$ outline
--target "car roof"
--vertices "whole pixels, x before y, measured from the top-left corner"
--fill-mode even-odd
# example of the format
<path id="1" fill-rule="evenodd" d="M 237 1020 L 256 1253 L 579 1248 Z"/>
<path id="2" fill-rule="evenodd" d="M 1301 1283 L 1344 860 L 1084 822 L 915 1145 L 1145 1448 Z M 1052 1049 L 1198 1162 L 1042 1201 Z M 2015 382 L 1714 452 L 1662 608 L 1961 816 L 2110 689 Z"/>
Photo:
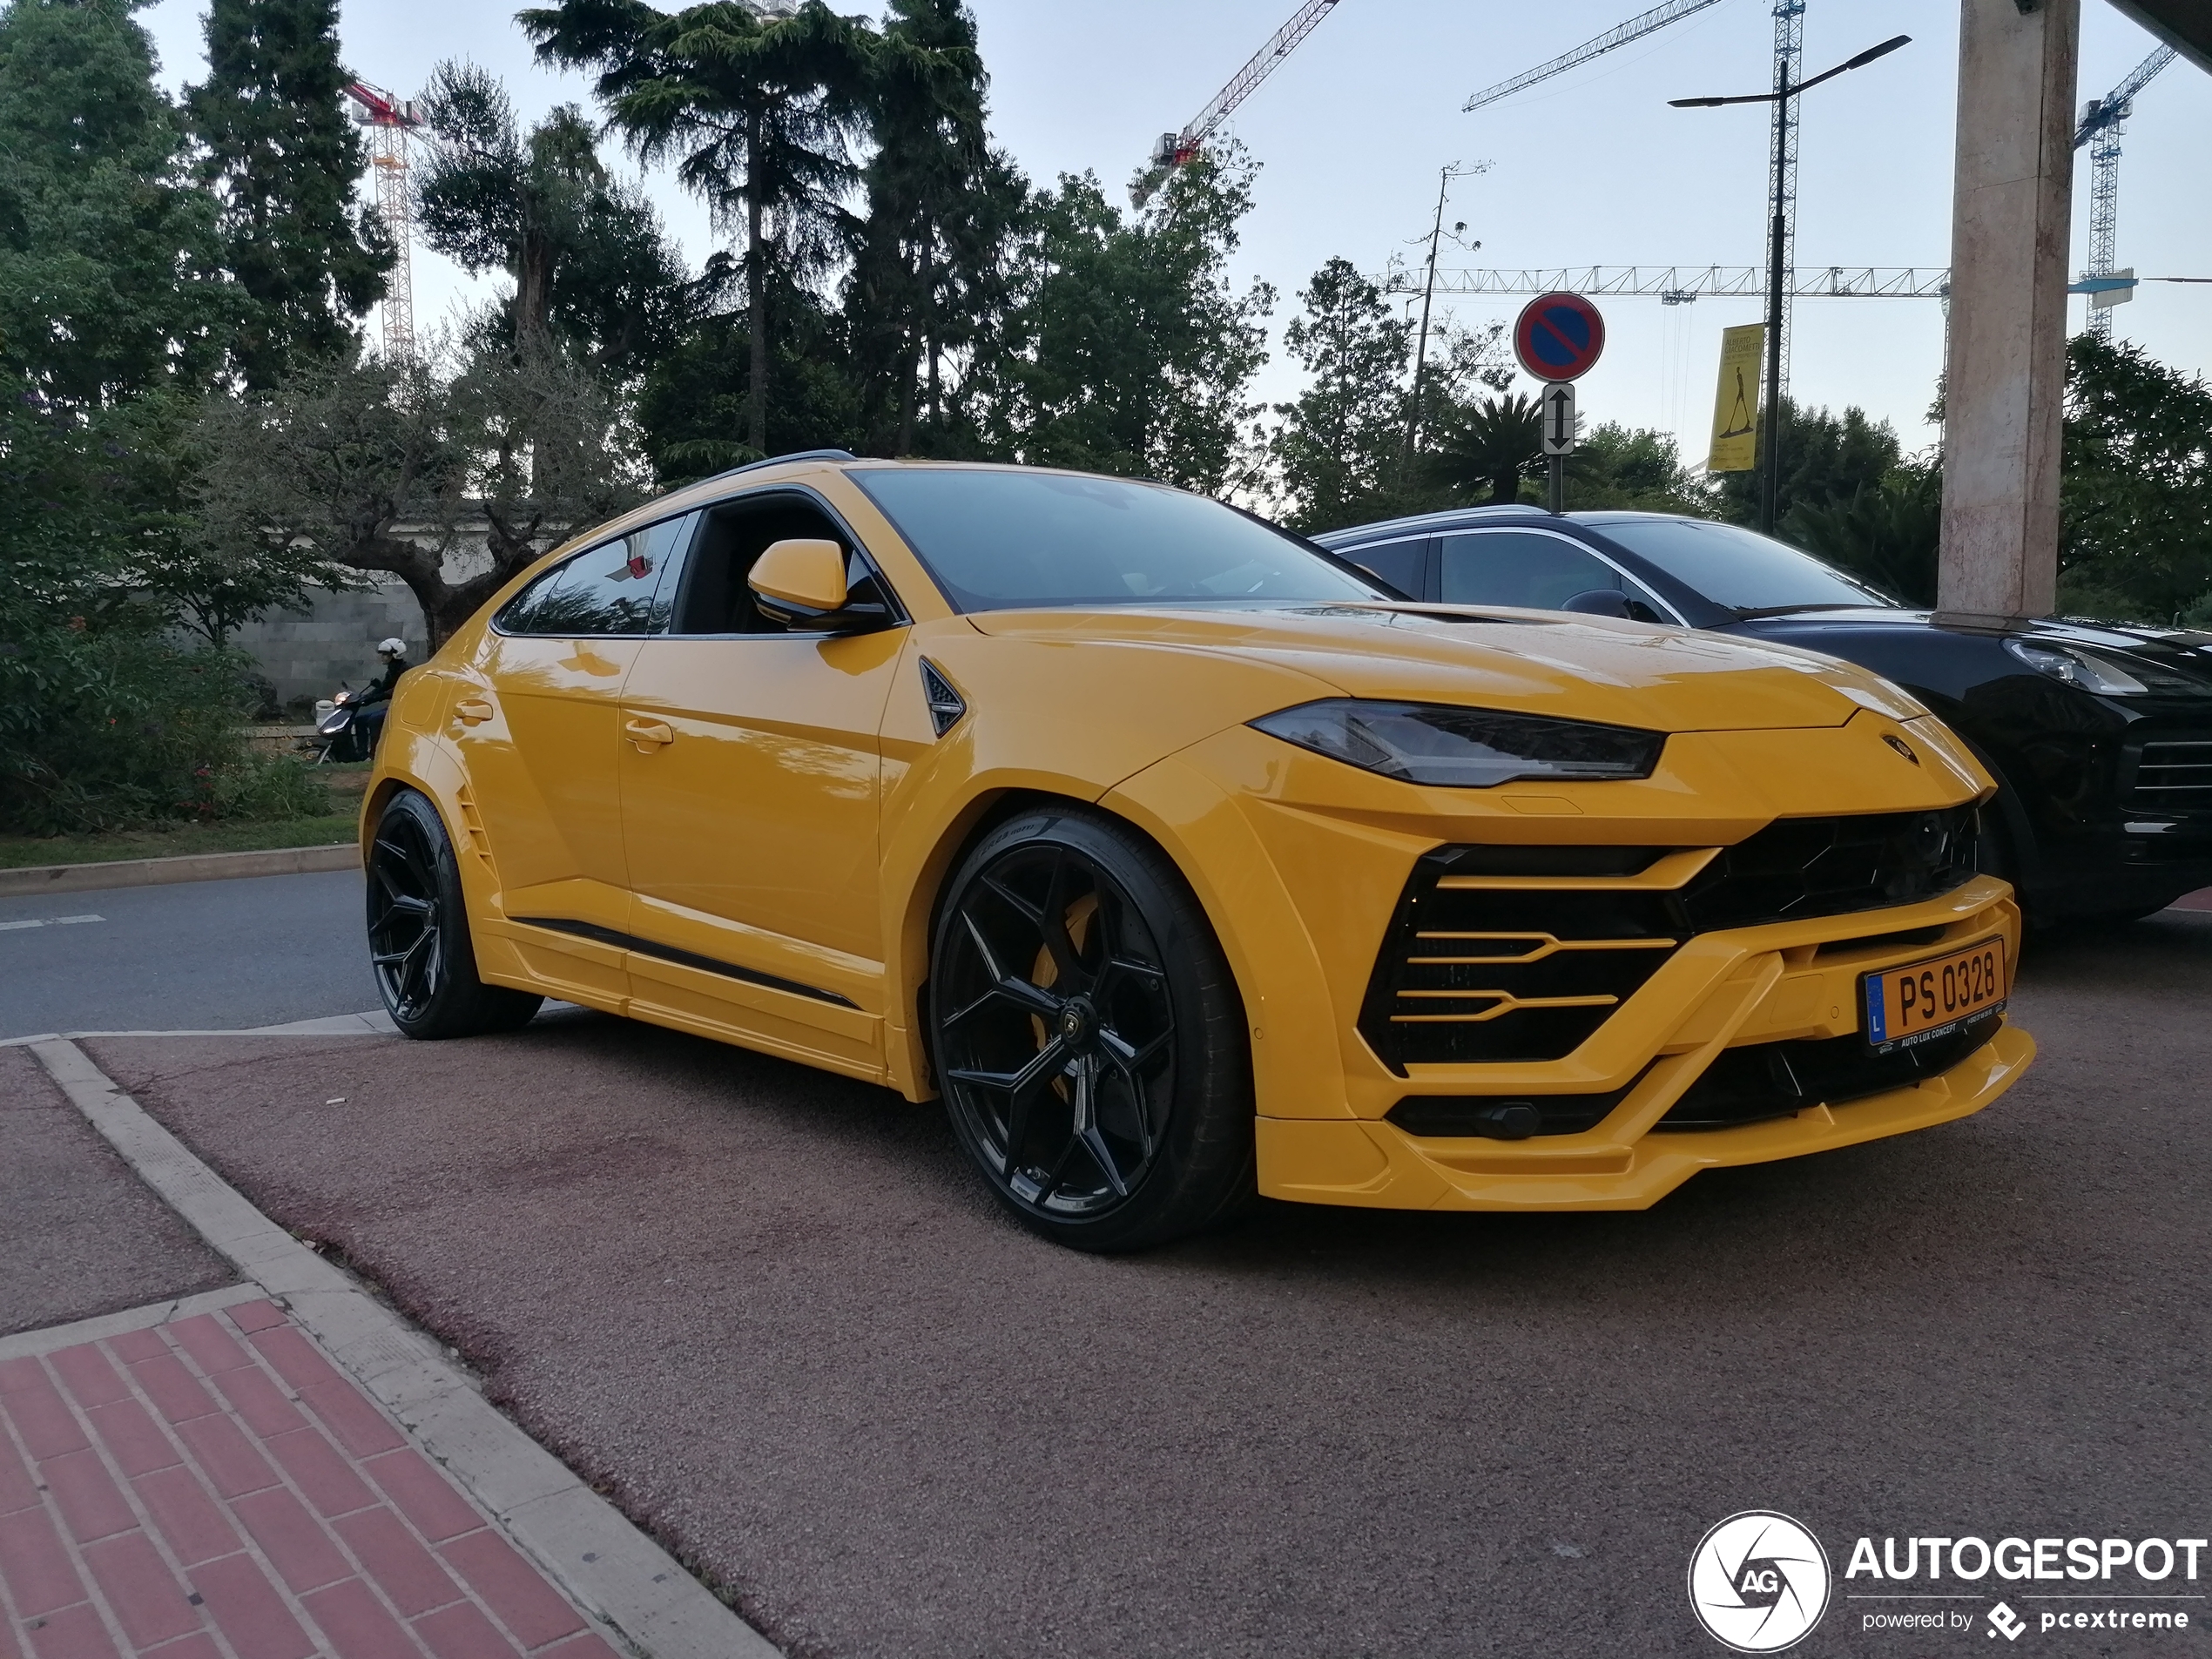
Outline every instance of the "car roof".
<path id="1" fill-rule="evenodd" d="M 1320 533 L 1308 538 L 1330 549 L 1481 524 L 1514 522 L 1553 527 L 1583 525 L 1602 529 L 1606 524 L 1685 518 L 1685 515 L 1626 509 L 1608 509 L 1555 515 L 1539 504 L 1524 502 L 1491 504 L 1432 512 Z"/>

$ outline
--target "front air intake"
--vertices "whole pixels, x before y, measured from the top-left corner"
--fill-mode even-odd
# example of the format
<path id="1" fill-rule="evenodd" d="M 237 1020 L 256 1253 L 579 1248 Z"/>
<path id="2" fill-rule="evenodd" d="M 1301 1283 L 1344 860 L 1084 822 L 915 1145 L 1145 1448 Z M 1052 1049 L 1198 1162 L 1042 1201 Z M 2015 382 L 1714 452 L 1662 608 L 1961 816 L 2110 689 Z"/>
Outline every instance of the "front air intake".
<path id="1" fill-rule="evenodd" d="M 1974 876 L 1976 810 L 1971 806 L 1932 812 L 1777 820 L 1745 840 L 1703 857 L 1700 849 L 1608 846 L 1572 847 L 1444 846 L 1420 858 L 1407 882 L 1371 977 L 1358 1028 L 1379 1058 L 1402 1076 L 1409 1065 L 1550 1061 L 1569 1055 L 1662 966 L 1683 941 L 1702 933 L 1866 911 L 1921 901 L 1953 890 Z"/>

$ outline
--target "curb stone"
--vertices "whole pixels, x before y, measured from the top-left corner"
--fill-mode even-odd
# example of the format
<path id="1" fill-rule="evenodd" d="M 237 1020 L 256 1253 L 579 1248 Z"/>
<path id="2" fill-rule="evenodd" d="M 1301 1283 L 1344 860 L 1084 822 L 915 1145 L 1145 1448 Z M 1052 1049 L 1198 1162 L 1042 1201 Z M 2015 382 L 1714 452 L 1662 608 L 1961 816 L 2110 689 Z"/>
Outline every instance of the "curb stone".
<path id="1" fill-rule="evenodd" d="M 647 1659 L 776 1659 L 776 1650 L 576 1475 L 485 1400 L 469 1378 L 449 1363 L 438 1345 L 364 1292 L 351 1278 L 265 1216 L 124 1093 L 72 1042 L 58 1038 L 28 1045 L 70 1100 L 145 1182 L 242 1274 L 307 1331 L 337 1366 L 395 1417 L 421 1448 L 486 1509 L 516 1544 L 583 1608 Z"/>
<path id="2" fill-rule="evenodd" d="M 318 846 L 184 855 L 177 857 L 27 867 L 0 871 L 0 897 L 72 892 L 359 868 L 360 851 L 357 843 L 348 842 Z"/>

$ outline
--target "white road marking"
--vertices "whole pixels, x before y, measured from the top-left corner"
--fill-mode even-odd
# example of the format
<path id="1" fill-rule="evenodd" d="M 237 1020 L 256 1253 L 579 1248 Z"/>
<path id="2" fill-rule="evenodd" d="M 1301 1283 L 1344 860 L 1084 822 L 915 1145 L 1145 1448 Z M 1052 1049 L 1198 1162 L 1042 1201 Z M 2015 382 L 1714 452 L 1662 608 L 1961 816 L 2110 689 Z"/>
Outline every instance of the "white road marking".
<path id="1" fill-rule="evenodd" d="M 103 922 L 105 918 L 95 914 L 38 919 L 0 921 L 0 930 L 15 930 Z"/>

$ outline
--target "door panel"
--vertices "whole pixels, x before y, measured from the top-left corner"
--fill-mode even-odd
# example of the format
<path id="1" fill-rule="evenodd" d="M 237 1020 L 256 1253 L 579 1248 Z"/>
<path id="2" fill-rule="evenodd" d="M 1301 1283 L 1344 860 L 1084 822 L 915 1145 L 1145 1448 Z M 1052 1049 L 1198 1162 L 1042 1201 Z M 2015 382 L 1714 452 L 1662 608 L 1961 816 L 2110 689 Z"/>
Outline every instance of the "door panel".
<path id="1" fill-rule="evenodd" d="M 617 796 L 617 728 L 620 688 L 642 642 L 633 638 L 562 639 L 488 637 L 475 685 L 460 688 L 448 727 L 463 762 L 500 885 L 499 907 L 507 916 L 552 915 L 619 928 L 627 916 L 626 878 Z"/>
<path id="2" fill-rule="evenodd" d="M 630 883 L 637 898 L 630 929 L 641 939 L 707 958 L 749 975 L 686 980 L 695 989 L 833 1027 L 851 1022 L 836 1002 L 880 1015 L 882 949 L 878 890 L 879 729 L 899 661 L 902 629 L 847 637 L 795 635 L 652 638 L 644 644 L 622 696 L 618 766 Z M 828 995 L 835 1002 L 760 983 L 762 976 Z M 659 971 L 638 960 L 639 975 Z"/>

